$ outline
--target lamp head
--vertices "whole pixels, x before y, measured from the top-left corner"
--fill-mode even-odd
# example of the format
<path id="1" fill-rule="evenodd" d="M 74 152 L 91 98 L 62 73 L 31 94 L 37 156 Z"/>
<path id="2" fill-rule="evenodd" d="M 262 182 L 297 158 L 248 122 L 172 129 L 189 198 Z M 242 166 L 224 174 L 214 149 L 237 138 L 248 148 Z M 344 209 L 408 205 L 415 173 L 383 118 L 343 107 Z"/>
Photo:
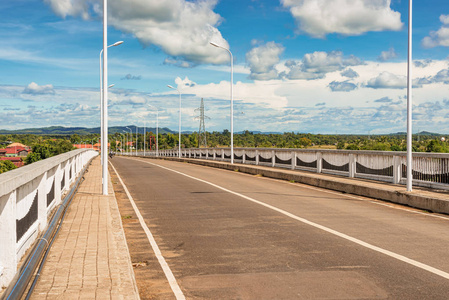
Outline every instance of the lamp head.
<path id="1" fill-rule="evenodd" d="M 112 84 L 107 87 L 109 88 L 111 88 L 116 85 L 114 84 Z"/>
<path id="2" fill-rule="evenodd" d="M 221 47 L 219 45 L 213 42 L 210 42 L 211 45 L 217 47 Z"/>
<path id="3" fill-rule="evenodd" d="M 175 89 L 173 86 L 169 85 L 166 86 L 170 88 L 172 89 Z"/>
<path id="4" fill-rule="evenodd" d="M 123 42 L 124 41 L 119 41 L 115 43 L 111 46 L 117 46 L 122 44 Z"/>

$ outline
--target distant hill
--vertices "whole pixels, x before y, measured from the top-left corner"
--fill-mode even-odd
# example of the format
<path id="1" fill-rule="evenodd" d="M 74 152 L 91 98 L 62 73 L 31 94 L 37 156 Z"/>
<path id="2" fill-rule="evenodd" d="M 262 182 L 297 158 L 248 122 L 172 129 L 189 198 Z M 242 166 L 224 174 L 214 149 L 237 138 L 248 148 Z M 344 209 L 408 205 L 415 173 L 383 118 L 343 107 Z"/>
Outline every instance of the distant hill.
<path id="1" fill-rule="evenodd" d="M 100 134 L 100 127 L 90 128 L 78 127 L 49 126 L 51 127 L 21 129 L 17 130 L 8 130 L 0 129 L 0 135 L 11 134 L 23 134 L 46 135 L 62 135 L 66 136 L 74 134 L 83 135 L 96 134 Z M 129 132 L 129 127 L 134 134 L 136 131 L 136 125 L 130 125 L 126 126 L 113 126 L 108 128 L 108 133 L 111 134 Z M 441 134 L 424 131 L 420 131 L 418 135 L 425 136 L 431 136 L 438 137 L 443 135 Z M 162 128 L 159 128 L 159 133 L 163 134 L 170 133 L 174 134 L 178 131 L 174 131 L 166 127 Z M 253 134 L 284 134 L 281 132 L 272 132 L 248 131 Z M 399 132 L 387 134 L 391 136 L 405 136 L 407 132 Z M 156 133 L 156 127 L 147 127 L 145 132 L 151 132 Z M 144 127 L 138 127 L 138 134 L 144 134 Z M 189 134 L 194 133 L 191 131 L 183 131 L 182 134 Z M 343 134 L 346 135 L 353 135 L 358 136 L 367 134 Z M 234 134 L 242 134 L 246 131 L 238 131 Z M 384 134 L 371 134 L 373 136 L 382 135 Z M 415 136 L 418 133 L 414 133 Z"/>
<path id="2" fill-rule="evenodd" d="M 417 135 L 418 134 L 424 136 L 438 136 L 436 137 L 443 135 L 439 133 L 434 133 L 426 131 L 422 131 L 418 133 L 413 133 L 413 135 Z M 399 132 L 390 134 L 391 135 L 398 135 L 402 136 L 407 135 L 407 132 Z"/>
<path id="3" fill-rule="evenodd" d="M 52 127 L 35 128 L 31 128 L 15 130 L 0 130 L 0 134 L 23 134 L 46 135 L 69 135 L 76 134 L 81 135 L 96 134 L 100 134 L 100 127 L 93 128 L 77 127 L 73 127 L 51 126 Z M 136 125 L 130 125 L 126 126 L 117 126 L 108 128 L 108 133 L 111 134 L 127 132 L 130 130 L 127 127 L 131 129 L 134 134 L 136 131 Z M 159 128 L 159 133 L 163 134 L 168 133 L 174 133 L 176 132 L 166 128 Z M 145 130 L 147 132 L 156 132 L 156 128 L 147 127 Z M 142 127 L 138 127 L 138 133 L 143 134 L 145 129 Z"/>

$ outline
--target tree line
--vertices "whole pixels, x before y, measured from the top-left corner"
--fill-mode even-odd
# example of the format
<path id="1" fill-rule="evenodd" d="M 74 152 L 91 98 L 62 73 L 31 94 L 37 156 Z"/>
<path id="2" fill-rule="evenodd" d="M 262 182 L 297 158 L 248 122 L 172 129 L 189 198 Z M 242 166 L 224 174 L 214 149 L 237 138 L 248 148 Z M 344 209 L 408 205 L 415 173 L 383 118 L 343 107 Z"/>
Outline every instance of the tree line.
<path id="1" fill-rule="evenodd" d="M 292 132 L 267 134 L 246 131 L 234 134 L 234 147 L 261 148 L 317 148 L 359 150 L 390 151 L 406 151 L 406 134 L 386 135 L 336 135 L 301 133 Z M 88 145 L 97 143 L 100 138 L 99 134 L 46 135 L 22 134 L 14 134 L 10 135 L 0 135 L 0 143 L 6 146 L 8 142 L 18 142 L 32 147 L 32 151 L 25 159 L 25 164 L 27 164 L 75 149 L 72 144 L 84 143 Z M 148 132 L 144 135 L 140 133 L 131 135 L 116 133 L 109 135 L 110 150 L 115 152 L 133 150 L 143 150 L 145 141 L 145 150 L 155 149 L 156 135 L 152 132 Z M 430 152 L 449 153 L 449 143 L 441 135 L 427 134 L 413 135 L 413 152 Z M 230 147 L 231 133 L 227 130 L 220 132 L 206 132 L 207 147 Z M 158 138 L 160 150 L 177 148 L 178 142 L 178 133 L 160 133 Z M 198 132 L 181 134 L 181 144 L 183 148 L 198 148 Z M 12 163 L 1 161 L 0 166 L 0 172 L 14 168 Z M 126 147 L 126 142 L 132 140 L 132 147 Z"/>

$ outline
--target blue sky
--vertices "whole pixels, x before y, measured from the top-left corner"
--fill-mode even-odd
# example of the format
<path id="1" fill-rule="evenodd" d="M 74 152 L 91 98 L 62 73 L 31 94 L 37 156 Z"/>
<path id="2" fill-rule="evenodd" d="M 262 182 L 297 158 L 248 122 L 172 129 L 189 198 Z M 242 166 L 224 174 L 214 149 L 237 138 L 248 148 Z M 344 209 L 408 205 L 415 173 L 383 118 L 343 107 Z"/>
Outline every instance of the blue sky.
<path id="1" fill-rule="evenodd" d="M 174 0 L 109 0 L 108 44 L 123 40 L 121 46 L 109 48 L 109 83 L 115 83 L 109 94 L 109 125 L 155 126 L 154 114 L 148 104 L 160 109 L 160 127 L 178 128 L 178 94 L 166 87 L 168 83 L 180 89 L 183 101 L 182 116 L 183 130 L 197 130 L 199 124 L 195 117 L 202 97 L 205 101 L 208 131 L 229 129 L 230 66 L 227 52 L 209 45 L 210 40 L 230 48 L 234 57 L 235 130 L 286 131 L 321 133 L 386 133 L 406 131 L 406 81 L 408 0 L 210 0 L 196 1 Z M 72 126 L 99 127 L 99 53 L 102 48 L 102 0 L 16 0 L 0 2 L 2 17 L 0 21 L 0 105 L 1 129 L 15 129 L 49 126 Z M 413 104 L 413 130 L 449 133 L 449 2 L 441 0 L 414 1 L 413 38 Z"/>

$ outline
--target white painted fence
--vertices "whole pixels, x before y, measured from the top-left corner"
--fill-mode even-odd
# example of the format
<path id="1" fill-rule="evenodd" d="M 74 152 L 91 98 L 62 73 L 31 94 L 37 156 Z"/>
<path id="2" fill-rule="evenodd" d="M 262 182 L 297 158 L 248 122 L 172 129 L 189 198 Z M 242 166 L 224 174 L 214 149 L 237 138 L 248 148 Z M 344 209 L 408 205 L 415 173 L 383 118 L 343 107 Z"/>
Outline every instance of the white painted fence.
<path id="1" fill-rule="evenodd" d="M 248 148 L 234 148 L 234 163 L 240 163 L 285 168 L 346 176 L 350 177 L 377 180 L 399 184 L 405 184 L 406 178 L 406 152 L 380 151 L 323 150 L 307 149 Z M 433 153 L 413 153 L 413 185 L 442 189 L 449 189 L 449 154 Z M 230 148 L 190 148 L 181 150 L 182 158 L 191 158 L 230 161 Z M 178 148 L 168 150 L 159 150 L 159 157 L 178 157 Z M 156 156 L 156 151 L 146 151 L 145 156 Z M 142 156 L 143 152 L 137 154 Z"/>
<path id="2" fill-rule="evenodd" d="M 53 157 L 7 172 L 0 174 L 0 288 L 7 286 L 16 273 L 18 262 L 36 239 L 39 234 L 46 228 L 49 221 L 49 217 L 53 209 L 60 204 L 64 194 L 70 187 L 84 167 L 98 152 L 86 149 L 79 149 Z"/>

